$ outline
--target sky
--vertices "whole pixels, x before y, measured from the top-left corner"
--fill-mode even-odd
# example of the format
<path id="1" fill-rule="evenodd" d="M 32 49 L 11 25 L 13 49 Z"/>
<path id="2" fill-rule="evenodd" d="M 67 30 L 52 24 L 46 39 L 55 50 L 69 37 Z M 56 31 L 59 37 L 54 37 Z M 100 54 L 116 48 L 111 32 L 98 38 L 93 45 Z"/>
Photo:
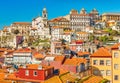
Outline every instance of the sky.
<path id="1" fill-rule="evenodd" d="M 39 14 L 41 17 L 42 13 L 42 9 L 45 7 L 47 8 L 48 14 L 48 19 L 50 19 L 55 18 L 60 16 L 64 16 L 68 14 L 69 14 L 69 13 L 71 9 L 75 9 L 79 11 L 79 13 L 81 9 L 84 8 L 89 12 L 94 8 L 96 8 L 99 12 L 101 14 L 105 12 L 120 12 L 120 0 L 0 0 L 0 29 L 2 29 L 4 25 L 5 26 L 9 26 L 14 22 L 31 22 L 33 18 L 37 17 Z"/>

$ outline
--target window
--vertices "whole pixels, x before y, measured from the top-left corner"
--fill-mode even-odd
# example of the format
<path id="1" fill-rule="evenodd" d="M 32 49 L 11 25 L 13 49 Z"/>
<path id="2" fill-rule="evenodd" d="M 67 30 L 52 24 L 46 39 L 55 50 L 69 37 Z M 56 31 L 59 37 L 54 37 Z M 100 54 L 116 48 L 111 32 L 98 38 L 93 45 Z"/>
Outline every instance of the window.
<path id="1" fill-rule="evenodd" d="M 94 75 L 98 75 L 99 73 L 99 71 L 97 70 L 95 70 L 93 71 Z"/>
<path id="2" fill-rule="evenodd" d="M 109 80 L 105 83 L 111 83 L 111 81 Z"/>
<path id="3" fill-rule="evenodd" d="M 93 65 L 98 65 L 98 60 L 94 60 L 93 63 Z"/>
<path id="4" fill-rule="evenodd" d="M 111 65 L 111 60 L 106 60 L 106 65 L 109 66 Z"/>
<path id="5" fill-rule="evenodd" d="M 37 71 L 34 71 L 34 76 L 37 76 Z"/>
<path id="6" fill-rule="evenodd" d="M 48 75 L 48 71 L 45 72 L 46 78 Z"/>
<path id="7" fill-rule="evenodd" d="M 119 55 L 116 51 L 114 54 L 114 58 L 118 58 L 119 56 Z"/>
<path id="8" fill-rule="evenodd" d="M 29 70 L 26 70 L 25 73 L 26 76 L 29 76 Z"/>
<path id="9" fill-rule="evenodd" d="M 119 79 L 118 75 L 114 75 L 114 80 L 118 80 Z"/>
<path id="10" fill-rule="evenodd" d="M 107 70 L 106 73 L 107 76 L 110 76 L 111 75 L 111 71 L 109 70 Z"/>
<path id="11" fill-rule="evenodd" d="M 114 64 L 114 69 L 118 69 L 119 67 L 119 65 L 118 64 Z"/>
<path id="12" fill-rule="evenodd" d="M 100 65 L 104 65 L 104 60 L 100 60 Z"/>
<path id="13" fill-rule="evenodd" d="M 104 75 L 104 70 L 101 70 L 100 72 L 103 77 Z"/>

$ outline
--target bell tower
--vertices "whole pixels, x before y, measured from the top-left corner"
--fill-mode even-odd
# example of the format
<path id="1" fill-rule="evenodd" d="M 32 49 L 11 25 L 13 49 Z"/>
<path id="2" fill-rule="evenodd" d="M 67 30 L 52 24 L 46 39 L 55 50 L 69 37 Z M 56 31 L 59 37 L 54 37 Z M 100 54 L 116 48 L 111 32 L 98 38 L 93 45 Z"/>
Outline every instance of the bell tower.
<path id="1" fill-rule="evenodd" d="M 46 8 L 43 8 L 42 15 L 43 19 L 46 20 L 47 20 L 48 17 L 47 10 Z"/>

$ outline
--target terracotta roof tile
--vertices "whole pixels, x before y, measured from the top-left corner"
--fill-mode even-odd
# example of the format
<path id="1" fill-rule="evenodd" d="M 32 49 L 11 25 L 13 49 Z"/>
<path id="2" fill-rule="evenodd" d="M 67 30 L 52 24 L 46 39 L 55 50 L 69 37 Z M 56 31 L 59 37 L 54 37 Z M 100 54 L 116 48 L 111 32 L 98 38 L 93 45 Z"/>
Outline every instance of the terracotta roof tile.
<path id="1" fill-rule="evenodd" d="M 70 59 L 66 59 L 64 63 L 64 65 L 75 65 L 75 66 L 80 64 L 81 63 L 86 63 L 88 61 L 85 59 L 77 58 L 74 58 Z"/>
<path id="2" fill-rule="evenodd" d="M 8 32 L 8 30 L 6 29 L 4 29 L 3 32 Z"/>
<path id="3" fill-rule="evenodd" d="M 52 66 L 48 66 L 36 64 L 27 64 L 26 67 L 26 69 L 38 69 L 40 65 L 42 68 L 42 70 L 47 70 L 45 69 L 54 68 Z M 19 67 L 22 68 L 24 68 L 24 66 Z"/>
<path id="4" fill-rule="evenodd" d="M 86 32 L 77 32 L 77 34 L 89 34 Z"/>
<path id="5" fill-rule="evenodd" d="M 34 58 L 40 59 L 45 57 L 45 56 L 39 53 L 35 53 L 34 56 Z"/>
<path id="6" fill-rule="evenodd" d="M 52 83 L 50 82 L 55 83 L 64 83 L 60 80 L 59 76 L 54 76 L 50 78 L 49 79 L 44 81 L 45 82 L 39 82 L 42 83 Z"/>
<path id="7" fill-rule="evenodd" d="M 84 40 L 76 40 L 76 42 L 84 42 Z"/>
<path id="8" fill-rule="evenodd" d="M 63 27 L 59 26 L 53 26 L 52 28 L 56 29 L 61 28 Z"/>
<path id="9" fill-rule="evenodd" d="M 29 79 L 25 79 L 17 77 L 15 74 L 8 74 L 7 77 L 4 78 L 7 80 L 11 80 L 20 81 L 31 82 L 35 82 L 39 83 L 40 82 L 41 83 L 41 80 L 37 80 Z"/>
<path id="10" fill-rule="evenodd" d="M 95 53 L 94 53 L 89 57 L 111 57 L 112 56 L 108 49 L 104 47 L 99 48 Z"/>
<path id="11" fill-rule="evenodd" d="M 91 77 L 87 80 L 82 83 L 99 83 L 102 79 L 103 81 L 103 78 L 99 76 L 93 76 Z"/>
<path id="12" fill-rule="evenodd" d="M 16 24 L 25 25 L 31 25 L 31 23 L 29 22 L 15 22 L 12 24 Z"/>
<path id="13" fill-rule="evenodd" d="M 30 29 L 32 30 L 36 30 L 38 29 L 34 27 L 32 28 Z"/>
<path id="14" fill-rule="evenodd" d="M 65 22 L 69 22 L 66 18 L 60 17 L 56 18 L 55 18 L 49 21 L 50 22 L 57 22 L 61 21 Z"/>
<path id="15" fill-rule="evenodd" d="M 68 72 L 68 70 L 62 69 L 60 69 L 60 71 L 59 75 L 63 74 Z"/>
<path id="16" fill-rule="evenodd" d="M 0 73 L 0 83 L 11 83 L 11 81 L 5 80 L 4 79 L 4 78 L 6 74 L 4 73 Z"/>
<path id="17" fill-rule="evenodd" d="M 31 52 L 32 52 L 31 49 L 27 48 L 23 48 L 16 50 L 15 53 L 19 53 L 28 52 L 26 53 Z"/>
<path id="18" fill-rule="evenodd" d="M 65 57 L 66 56 L 61 56 L 59 55 L 54 57 L 56 58 L 53 60 L 58 61 L 63 61 Z"/>
<path id="19" fill-rule="evenodd" d="M 8 49 L 6 48 L 0 48 L 0 51 L 6 51 Z"/>
<path id="20" fill-rule="evenodd" d="M 114 44 L 111 48 L 112 49 L 118 49 L 120 45 L 120 43 L 116 43 L 118 44 Z"/>
<path id="21" fill-rule="evenodd" d="M 85 52 L 79 51 L 78 54 L 78 56 L 83 56 L 87 54 L 90 55 L 90 53 L 89 52 Z"/>

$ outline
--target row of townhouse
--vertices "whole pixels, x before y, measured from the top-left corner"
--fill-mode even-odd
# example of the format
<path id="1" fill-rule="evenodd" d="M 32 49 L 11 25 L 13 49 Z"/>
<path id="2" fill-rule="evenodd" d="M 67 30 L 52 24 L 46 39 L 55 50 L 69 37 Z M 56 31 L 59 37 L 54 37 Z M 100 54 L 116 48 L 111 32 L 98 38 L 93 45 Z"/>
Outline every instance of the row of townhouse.
<path id="1" fill-rule="evenodd" d="M 8 71 L 12 73 L 7 75 L 5 77 L 6 80 L 12 80 L 12 82 L 36 82 L 34 83 L 38 82 L 42 82 L 47 79 L 48 79 L 55 74 L 58 73 L 59 75 L 59 71 L 57 72 L 55 71 L 61 69 L 66 70 L 73 73 L 78 73 L 83 72 L 88 70 L 90 65 L 88 60 L 89 56 L 89 54 L 83 53 L 83 58 L 82 56 L 78 58 L 75 57 L 77 56 L 70 58 L 65 57 L 67 56 L 61 55 L 50 55 L 44 56 L 44 55 L 37 52 L 36 51 L 33 53 L 33 51 L 32 49 L 32 54 L 33 54 L 35 55 L 32 55 L 33 56 L 35 60 L 31 59 L 31 52 L 31 50 L 27 48 L 23 48 L 25 49 L 20 49 L 13 52 L 13 56 L 12 61 L 8 61 L 8 58 L 5 58 L 5 62 L 7 65 L 8 64 L 10 63 L 6 63 L 7 62 L 14 62 L 14 64 L 18 64 L 17 72 L 12 71 Z M 89 70 L 88 74 L 92 73 Z M 33 62 L 34 60 L 34 63 L 31 63 L 31 61 Z M 40 63 L 37 63 L 39 62 L 40 60 Z M 23 65 L 18 65 L 21 64 Z M 37 62 L 35 61 L 39 61 Z M 82 75 L 81 77 L 83 77 Z"/>
<path id="2" fill-rule="evenodd" d="M 10 52 L 8 52 L 4 55 L 5 59 L 4 61 L 5 65 L 21 65 L 28 64 L 32 63 L 32 56 L 33 58 L 32 54 L 33 56 L 31 49 L 27 48 L 20 48 L 22 49 L 13 50 Z"/>
<path id="3" fill-rule="evenodd" d="M 66 56 L 62 56 L 58 55 L 60 56 L 49 56 L 45 57 L 45 58 L 42 62 L 43 65 L 48 65 L 52 66 L 56 69 L 61 69 L 68 70 L 70 72 L 77 73 L 85 71 L 89 69 L 89 62 L 84 58 L 74 58 L 76 57 L 70 58 L 66 58 Z"/>
<path id="4" fill-rule="evenodd" d="M 70 43 L 71 41 L 75 39 L 76 40 L 83 40 L 84 38 L 84 41 L 88 41 L 89 39 L 89 35 L 91 34 L 87 32 L 83 32 L 81 31 L 76 33 L 73 31 L 69 29 L 70 30 L 65 30 L 64 32 L 64 28 L 63 28 L 60 26 L 53 26 L 55 27 L 51 27 L 51 39 L 53 40 L 57 40 L 64 39 L 68 42 Z"/>
<path id="5" fill-rule="evenodd" d="M 2 54 L 4 58 L 3 64 L 4 62 L 4 64 L 9 66 L 10 65 L 18 66 L 28 64 L 40 64 L 41 63 L 41 59 L 42 61 L 45 57 L 46 55 L 44 52 L 43 54 L 39 52 L 35 49 L 25 48 L 19 48 L 21 49 L 13 50 L 7 50 L 7 49 L 2 52 L 6 52 Z"/>
<path id="6" fill-rule="evenodd" d="M 51 53 L 54 54 L 61 54 L 65 52 L 62 52 L 66 49 L 65 48 L 68 50 L 76 52 L 76 53 L 80 51 L 86 52 L 90 52 L 91 54 L 95 52 L 97 49 L 97 48 L 96 44 L 86 43 L 85 44 L 83 40 L 75 40 L 70 43 L 66 45 L 63 45 L 61 41 L 55 41 L 51 43 Z"/>
<path id="7" fill-rule="evenodd" d="M 73 55 L 75 54 L 70 54 L 70 55 L 68 58 L 67 56 L 63 54 L 63 56 L 58 56 L 60 55 L 54 56 L 53 56 L 41 54 L 35 50 L 34 50 L 27 48 L 20 48 L 22 49 L 12 50 L 7 50 L 6 48 L 5 52 L 6 50 L 5 54 L 2 55 L 5 57 L 4 61 L 4 65 L 9 66 L 9 65 L 18 66 L 18 67 L 22 65 L 29 64 L 38 64 L 43 63 L 45 65 L 50 65 L 55 67 L 56 68 L 59 66 L 57 65 L 53 65 L 58 63 L 59 65 L 60 64 L 59 68 L 57 69 L 63 68 L 63 70 L 66 66 L 67 69 L 65 70 L 68 70 L 72 72 L 77 73 L 81 71 L 80 67 L 84 68 L 82 69 L 84 70 L 88 68 L 89 66 L 89 58 L 90 60 L 89 55 L 91 54 L 86 53 L 88 54 L 83 54 L 82 56 L 84 57 L 79 57 L 80 54 L 78 52 L 78 56 Z M 61 62 L 59 63 L 55 60 L 59 60 Z M 69 64 L 70 66 L 72 68 L 69 68 Z M 79 58 L 74 58 L 77 57 Z M 72 63 L 73 62 L 75 63 Z M 72 70 L 73 69 L 75 70 Z"/>
<path id="8" fill-rule="evenodd" d="M 41 60 L 41 65 L 37 65 L 32 64 L 26 65 L 24 63 L 23 67 L 19 67 L 19 70 L 17 74 L 16 72 L 16 76 L 19 78 L 17 79 L 25 77 L 26 79 L 34 82 L 35 81 L 37 80 L 38 81 L 47 79 L 47 75 L 48 77 L 52 75 L 53 75 L 53 70 L 55 69 L 62 69 L 67 70 L 74 73 L 79 73 L 88 70 L 91 65 L 92 74 L 97 76 L 101 76 L 110 81 L 107 83 L 118 83 L 120 82 L 119 79 L 120 75 L 119 74 L 120 70 L 119 69 L 120 62 L 119 61 L 120 49 L 120 45 L 119 43 L 114 45 L 111 48 L 103 47 L 100 48 L 95 52 L 91 55 L 87 52 L 78 52 L 78 55 L 71 58 L 67 58 L 66 56 L 56 55 L 58 56 L 54 55 L 45 56 L 45 57 L 40 54 L 36 53 L 35 56 L 38 60 Z M 50 67 L 51 74 L 49 74 L 45 72 L 50 70 L 42 70 L 42 68 L 46 68 L 43 66 L 45 65 L 49 67 Z M 39 79 L 36 77 L 40 75 L 45 78 L 39 78 Z M 5 79 L 9 79 L 11 78 L 7 78 Z M 90 74 L 90 73 L 91 72 L 87 73 Z M 44 73 L 41 72 L 43 71 Z M 23 80 L 22 78 L 21 80 Z M 31 66 L 33 67 L 30 67 Z M 54 66 L 54 69 L 53 68 Z M 16 81 L 16 78 L 15 79 Z M 34 81 L 33 80 L 34 78 Z"/>

